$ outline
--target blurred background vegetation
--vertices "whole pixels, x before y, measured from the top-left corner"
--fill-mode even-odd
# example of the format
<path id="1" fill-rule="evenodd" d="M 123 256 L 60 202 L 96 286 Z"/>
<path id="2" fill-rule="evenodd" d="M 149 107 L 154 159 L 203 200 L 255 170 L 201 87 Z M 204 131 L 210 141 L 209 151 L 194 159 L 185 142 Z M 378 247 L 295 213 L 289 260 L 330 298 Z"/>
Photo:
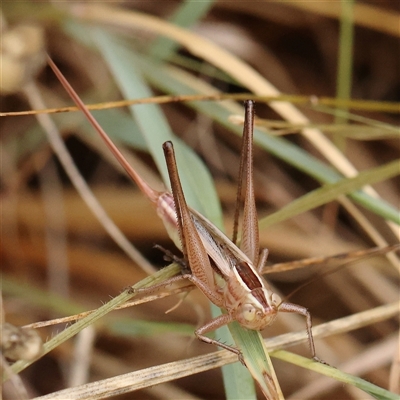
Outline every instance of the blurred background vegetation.
<path id="1" fill-rule="evenodd" d="M 2 230 L 1 236 L 3 319 L 17 326 L 61 317 L 96 308 L 146 276 L 142 264 L 160 268 L 166 264 L 154 243 L 177 252 L 149 201 L 131 184 L 79 112 L 14 116 L 9 113 L 66 106 L 72 103 L 46 63 L 46 51 L 87 104 L 168 95 L 256 94 L 255 176 L 257 205 L 261 222 L 261 246 L 270 249 L 269 264 L 340 253 L 398 242 L 399 173 L 379 169 L 397 159 L 399 148 L 400 59 L 399 54 L 399 3 L 391 1 L 319 2 L 169 1 L 161 2 L 121 1 L 107 3 L 2 2 L 1 149 Z M 103 109 L 94 112 L 96 118 L 152 187 L 162 188 L 160 177 L 167 179 L 160 144 L 169 138 L 180 142 L 178 160 L 188 201 L 231 235 L 240 148 L 241 101 L 226 100 L 180 101 L 166 100 L 164 104 Z M 92 334 L 66 341 L 20 374 L 29 397 L 208 352 L 214 349 L 191 338 L 195 326 L 210 319 L 206 298 L 195 290 L 181 306 L 168 315 L 164 313 L 177 302 L 176 296 L 111 313 L 92 326 Z M 315 325 L 391 303 L 398 299 L 398 260 L 378 257 L 360 261 L 311 283 L 289 299 L 310 309 Z M 390 319 L 316 342 L 320 357 L 339 368 L 395 392 L 398 377 L 391 367 L 396 349 L 397 319 Z M 278 360 L 273 363 L 286 398 L 364 398 L 364 394 L 300 368 Z M 98 221 L 75 189 L 56 153 L 45 131 L 58 130 L 76 167 L 106 212 L 141 255 L 127 256 L 120 241 L 109 238 L 102 220 Z M 119 397 L 128 399 L 224 398 L 225 393 L 219 368 Z M 275 221 L 265 219 L 305 194 L 354 173 L 351 166 L 360 171 L 372 170 L 365 183 L 372 182 L 380 198 L 369 192 L 333 202 L 342 192 L 334 192 L 334 197 L 315 206 L 298 205 Z M 327 265 L 272 275 L 271 280 L 284 296 L 326 270 Z M 283 317 L 263 333 L 267 337 L 304 328 L 304 321 Z M 65 323 L 38 330 L 45 341 L 64 329 Z M 4 388 L 4 398 L 17 398 L 12 385 Z M 306 345 L 294 347 L 293 351 L 308 356 Z M 278 98 L 271 105 L 259 96 Z"/>

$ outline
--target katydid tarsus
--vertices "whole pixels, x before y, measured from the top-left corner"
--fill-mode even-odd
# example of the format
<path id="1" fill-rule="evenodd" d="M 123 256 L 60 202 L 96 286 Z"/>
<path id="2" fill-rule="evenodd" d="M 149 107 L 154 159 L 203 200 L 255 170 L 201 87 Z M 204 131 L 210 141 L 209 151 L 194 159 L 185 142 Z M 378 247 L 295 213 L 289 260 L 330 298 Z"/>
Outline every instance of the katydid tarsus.
<path id="1" fill-rule="evenodd" d="M 239 211 L 235 214 L 233 242 L 200 213 L 188 207 L 181 185 L 172 142 L 163 143 L 163 148 L 173 193 L 155 191 L 138 175 L 94 118 L 79 97 L 53 62 L 49 58 L 49 64 L 70 96 L 108 146 L 116 158 L 144 194 L 148 197 L 155 207 L 173 241 L 183 252 L 184 262 L 191 272 L 168 279 L 164 283 L 139 291 L 144 294 L 150 293 L 178 281 L 186 279 L 196 285 L 207 297 L 211 302 L 227 311 L 197 329 L 194 334 L 204 342 L 216 345 L 237 354 L 242 361 L 241 352 L 236 348 L 205 336 L 205 334 L 233 321 L 239 322 L 243 327 L 254 330 L 262 330 L 273 322 L 279 312 L 297 313 L 305 317 L 310 349 L 312 357 L 317 360 L 312 334 L 311 315 L 305 307 L 283 301 L 279 296 L 270 289 L 260 273 L 267 260 L 268 252 L 265 248 L 259 253 L 259 239 L 257 215 L 255 203 L 253 183 L 252 138 L 253 133 L 254 105 L 252 101 L 245 101 L 245 117 L 241 161 L 240 165 L 237 210 L 242 202 L 242 181 L 244 181 L 243 212 L 241 234 L 241 243 L 237 246 Z"/>

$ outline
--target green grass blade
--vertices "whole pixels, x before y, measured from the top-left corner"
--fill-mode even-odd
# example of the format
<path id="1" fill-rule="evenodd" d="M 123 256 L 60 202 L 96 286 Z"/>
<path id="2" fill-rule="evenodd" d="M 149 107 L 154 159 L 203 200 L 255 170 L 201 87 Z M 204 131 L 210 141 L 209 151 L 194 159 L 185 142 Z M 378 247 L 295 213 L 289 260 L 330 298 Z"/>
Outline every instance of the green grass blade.
<path id="1" fill-rule="evenodd" d="M 159 335 L 167 333 L 176 333 L 178 334 L 192 337 L 195 327 L 189 324 L 165 322 L 151 321 L 126 318 L 122 318 L 108 323 L 107 328 L 112 334 L 129 337 L 148 337 L 154 335 Z"/>
<path id="2" fill-rule="evenodd" d="M 354 4 L 353 0 L 342 0 L 341 5 L 340 34 L 337 80 L 337 85 L 336 94 L 338 99 L 343 100 L 347 100 L 351 98 L 352 76 L 353 56 L 353 34 L 354 30 L 353 17 L 353 10 Z M 336 117 L 336 123 L 346 123 L 347 121 L 340 117 Z"/>
<path id="3" fill-rule="evenodd" d="M 134 292 L 129 288 L 87 316 L 76 322 L 52 338 L 44 344 L 44 352 L 40 355 L 43 356 L 67 340 L 79 333 L 80 331 L 89 326 L 119 306 L 125 303 L 134 296 Z M 161 282 L 175 275 L 180 271 L 180 267 L 175 264 L 169 266 L 146 278 L 132 287 L 135 289 L 144 288 Z M 30 361 L 18 361 L 13 364 L 11 368 L 14 373 L 19 373 L 35 361 L 36 360 Z M 4 375 L 3 380 L 8 379 L 8 376 Z"/>
<path id="4" fill-rule="evenodd" d="M 346 194 L 359 189 L 367 184 L 373 184 L 393 177 L 400 174 L 400 164 L 397 159 L 384 165 L 361 172 L 355 178 L 347 178 L 332 184 L 325 185 L 293 201 L 289 204 L 283 207 L 278 211 L 260 220 L 259 224 L 260 228 L 265 228 L 272 225 L 327 203 L 335 200 L 338 196 Z M 397 223 L 400 224 L 400 218 L 397 214 Z"/>
<path id="5" fill-rule="evenodd" d="M 84 311 L 84 307 L 69 299 L 66 299 L 48 291 L 43 290 L 30 284 L 24 284 L 11 278 L 6 275 L 1 275 L 1 283 L 2 293 L 5 295 L 14 296 L 19 299 L 23 299 L 36 307 L 39 307 L 57 314 L 58 315 L 66 315 L 77 314 Z"/>
<path id="6" fill-rule="evenodd" d="M 222 226 L 222 215 L 219 203 L 210 174 L 197 156 L 189 147 L 185 145 L 173 134 L 167 121 L 159 106 L 149 104 L 129 107 L 147 143 L 149 149 L 165 182 L 169 182 L 168 175 L 162 150 L 162 144 L 169 139 L 174 142 L 178 166 L 183 187 L 189 205 L 205 215 L 217 225 Z M 91 33 L 110 68 L 125 98 L 152 97 L 152 92 L 142 78 L 140 71 L 136 66 L 137 62 L 133 50 L 129 51 L 109 34 L 94 28 Z"/>
<path id="7" fill-rule="evenodd" d="M 209 10 L 214 4 L 215 0 L 204 0 L 200 2 L 189 0 L 185 0 L 179 7 L 169 20 L 171 22 L 175 25 L 186 28 L 194 25 L 198 21 L 206 15 Z M 151 47 L 149 55 L 157 59 L 167 59 L 172 56 L 179 47 L 178 43 L 160 36 Z"/>
<path id="8" fill-rule="evenodd" d="M 398 395 L 364 380 L 364 379 L 351 375 L 333 367 L 319 363 L 316 363 L 306 358 L 283 350 L 281 350 L 272 352 L 273 357 L 292 363 L 327 376 L 347 384 L 352 385 L 364 391 L 379 400 L 398 400 Z"/>
<path id="9" fill-rule="evenodd" d="M 310 154 L 283 138 L 269 135 L 258 129 L 254 129 L 254 142 L 262 148 L 275 156 L 293 166 L 322 183 L 331 184 L 341 180 L 342 176 L 333 169 Z M 172 68 L 166 69 L 159 65 L 151 65 L 143 58 L 141 58 L 142 68 L 149 80 L 155 85 L 161 89 L 171 94 L 194 94 L 198 92 L 187 84 L 187 82 L 179 81 L 176 73 L 171 73 Z M 235 125 L 228 121 L 228 117 L 234 112 L 239 114 L 243 113 L 238 106 L 233 108 L 223 103 L 211 103 L 198 101 L 186 103 L 191 107 L 208 116 L 238 135 L 242 135 L 242 128 Z M 388 220 L 398 223 L 399 219 L 398 210 L 381 199 L 377 199 L 360 191 L 351 193 L 350 197 L 361 205 Z"/>

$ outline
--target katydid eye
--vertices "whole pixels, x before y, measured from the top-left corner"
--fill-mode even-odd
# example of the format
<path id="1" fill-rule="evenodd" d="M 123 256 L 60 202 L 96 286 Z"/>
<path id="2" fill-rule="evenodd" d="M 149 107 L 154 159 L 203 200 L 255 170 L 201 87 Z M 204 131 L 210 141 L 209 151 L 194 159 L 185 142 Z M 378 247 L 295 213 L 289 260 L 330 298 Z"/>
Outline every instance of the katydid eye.
<path id="1" fill-rule="evenodd" d="M 280 296 L 275 293 L 272 293 L 271 298 L 272 304 L 277 307 L 282 303 L 282 300 Z"/>
<path id="2" fill-rule="evenodd" d="M 243 307 L 242 311 L 243 317 L 246 321 L 253 321 L 256 315 L 256 310 L 253 306 L 249 304 L 245 304 Z"/>

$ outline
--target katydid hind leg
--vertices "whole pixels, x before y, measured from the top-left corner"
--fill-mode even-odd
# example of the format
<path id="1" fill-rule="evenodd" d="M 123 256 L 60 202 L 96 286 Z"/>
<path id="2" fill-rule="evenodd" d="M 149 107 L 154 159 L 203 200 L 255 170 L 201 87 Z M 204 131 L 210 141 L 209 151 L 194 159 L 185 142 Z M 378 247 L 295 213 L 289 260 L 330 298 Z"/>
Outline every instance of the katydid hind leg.
<path id="1" fill-rule="evenodd" d="M 269 251 L 267 248 L 263 248 L 260 253 L 260 256 L 258 261 L 257 268 L 256 268 L 258 273 L 261 274 L 261 273 L 263 269 L 266 265 L 267 260 L 269 255 Z"/>
<path id="2" fill-rule="evenodd" d="M 224 302 L 221 294 L 216 291 L 215 283 L 214 272 L 209 260 L 207 253 L 191 217 L 190 211 L 187 205 L 181 184 L 172 143 L 168 141 L 163 144 L 163 148 L 169 174 L 176 212 L 180 239 L 181 239 L 182 249 L 185 261 L 192 271 L 194 282 L 213 303 L 221 307 Z"/>
<path id="3" fill-rule="evenodd" d="M 259 235 L 257 214 L 255 202 L 253 175 L 253 149 L 254 107 L 254 102 L 250 100 L 245 102 L 245 118 L 243 132 L 243 138 L 239 174 L 236 207 L 234 221 L 233 243 L 237 243 L 238 230 L 240 209 L 243 203 L 243 216 L 240 248 L 250 259 L 255 264 L 257 264 L 259 255 Z M 245 182 L 244 193 L 244 200 L 242 200 L 243 182 Z"/>

